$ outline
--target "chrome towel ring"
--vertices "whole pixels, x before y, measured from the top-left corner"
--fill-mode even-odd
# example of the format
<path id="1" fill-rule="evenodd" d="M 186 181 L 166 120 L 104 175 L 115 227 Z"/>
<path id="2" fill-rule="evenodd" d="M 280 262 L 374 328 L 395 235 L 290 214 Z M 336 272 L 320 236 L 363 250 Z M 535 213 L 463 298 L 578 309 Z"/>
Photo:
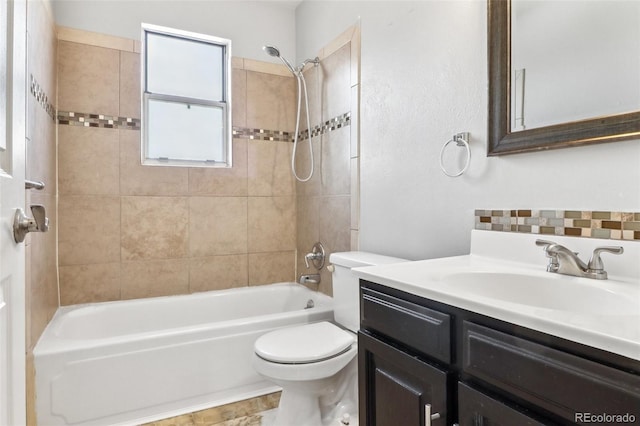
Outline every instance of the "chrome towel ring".
<path id="1" fill-rule="evenodd" d="M 470 151 L 469 142 L 469 132 L 463 132 L 456 134 L 442 146 L 439 159 L 440 167 L 445 175 L 452 177 L 456 177 L 460 176 L 468 169 L 470 162 L 471 155 Z M 456 146 L 465 148 L 466 152 L 466 158 L 464 166 L 460 170 L 456 172 L 448 171 L 444 164 L 444 153 L 447 147 L 450 143 L 455 143 Z"/>

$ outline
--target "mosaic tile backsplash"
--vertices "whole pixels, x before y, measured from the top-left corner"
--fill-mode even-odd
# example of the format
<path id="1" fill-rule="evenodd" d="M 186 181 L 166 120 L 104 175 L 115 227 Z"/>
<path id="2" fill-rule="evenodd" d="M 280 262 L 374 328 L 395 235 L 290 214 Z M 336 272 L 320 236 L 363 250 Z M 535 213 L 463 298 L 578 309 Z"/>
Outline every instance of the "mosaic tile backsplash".
<path id="1" fill-rule="evenodd" d="M 565 210 L 475 210 L 475 229 L 509 232 L 516 232 L 549 235 L 561 235 L 593 238 L 625 240 L 640 240 L 640 212 L 589 211 Z"/>

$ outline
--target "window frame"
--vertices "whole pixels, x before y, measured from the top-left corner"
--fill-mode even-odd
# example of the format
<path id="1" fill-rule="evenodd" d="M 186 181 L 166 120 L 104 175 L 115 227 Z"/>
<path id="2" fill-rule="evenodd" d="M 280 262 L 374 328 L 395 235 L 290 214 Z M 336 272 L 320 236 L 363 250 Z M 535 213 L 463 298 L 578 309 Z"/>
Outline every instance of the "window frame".
<path id="1" fill-rule="evenodd" d="M 160 26 L 142 23 L 141 28 L 141 133 L 141 164 L 152 166 L 199 167 L 232 168 L 232 142 L 233 138 L 232 117 L 231 51 L 231 40 L 218 37 Z M 146 49 L 148 33 L 158 34 L 183 40 L 211 44 L 219 46 L 223 48 L 222 90 L 223 94 L 221 102 L 161 93 L 152 93 L 147 90 L 147 60 Z M 222 145 L 224 161 L 200 160 L 186 160 L 166 158 L 147 158 L 149 143 L 148 138 L 149 132 L 148 128 L 149 124 L 148 116 L 149 100 L 168 101 L 178 103 L 222 108 L 223 114 L 223 138 Z"/>

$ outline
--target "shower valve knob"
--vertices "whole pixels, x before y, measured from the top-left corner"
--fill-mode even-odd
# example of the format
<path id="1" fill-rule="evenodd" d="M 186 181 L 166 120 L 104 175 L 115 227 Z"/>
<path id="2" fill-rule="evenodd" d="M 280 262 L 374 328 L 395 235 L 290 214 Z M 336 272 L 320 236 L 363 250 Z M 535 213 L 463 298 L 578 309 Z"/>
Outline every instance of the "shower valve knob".
<path id="1" fill-rule="evenodd" d="M 27 233 L 32 232 L 47 232 L 49 227 L 49 220 L 46 216 L 45 206 L 40 205 L 32 205 L 31 210 L 34 217 L 28 217 L 21 208 L 16 209 L 13 226 L 14 238 L 15 242 L 19 243 L 24 241 Z"/>

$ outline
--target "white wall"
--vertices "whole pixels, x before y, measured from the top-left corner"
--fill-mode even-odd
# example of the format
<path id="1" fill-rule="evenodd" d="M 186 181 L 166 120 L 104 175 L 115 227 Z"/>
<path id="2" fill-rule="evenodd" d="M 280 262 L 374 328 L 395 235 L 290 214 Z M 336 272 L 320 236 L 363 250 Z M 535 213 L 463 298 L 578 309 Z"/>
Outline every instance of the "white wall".
<path id="1" fill-rule="evenodd" d="M 261 47 L 266 44 L 272 44 L 278 46 L 285 57 L 293 58 L 295 51 L 295 1 L 255 1 L 223 0 L 217 1 L 189 0 L 81 0 L 53 0 L 53 9 L 57 25 L 140 40 L 140 22 L 165 26 L 232 39 L 232 55 L 265 61 L 278 62 L 262 52 Z"/>
<path id="2" fill-rule="evenodd" d="M 306 0 L 296 10 L 296 35 L 298 60 L 315 52 L 360 17 L 362 34 L 361 155 L 361 196 L 360 249 L 416 259 L 467 253 L 474 220 L 474 209 L 548 208 L 553 209 L 640 211 L 640 140 L 613 143 L 535 153 L 487 158 L 487 56 L 486 1 L 377 1 L 331 2 Z M 447 178 L 439 169 L 438 160 L 441 147 L 455 132 L 471 132 L 472 160 L 468 172 L 459 178 Z"/>

